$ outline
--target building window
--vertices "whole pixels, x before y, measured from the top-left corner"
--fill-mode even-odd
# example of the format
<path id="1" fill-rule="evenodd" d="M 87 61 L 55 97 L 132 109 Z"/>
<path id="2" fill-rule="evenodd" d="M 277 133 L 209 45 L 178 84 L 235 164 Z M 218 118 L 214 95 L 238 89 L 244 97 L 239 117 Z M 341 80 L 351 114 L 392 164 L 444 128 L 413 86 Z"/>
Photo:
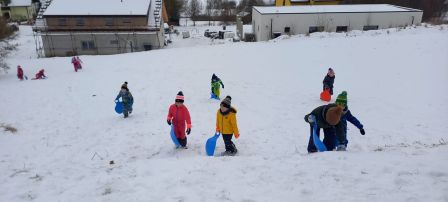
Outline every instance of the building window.
<path id="1" fill-rule="evenodd" d="M 309 28 L 309 33 L 319 32 L 323 32 L 324 30 L 324 26 L 312 26 L 310 27 Z"/>
<path id="2" fill-rule="evenodd" d="M 132 22 L 131 18 L 124 18 L 122 22 L 124 24 L 128 24 L 132 23 Z"/>
<path id="3" fill-rule="evenodd" d="M 379 26 L 377 25 L 368 25 L 363 27 L 363 31 L 374 30 L 378 30 Z"/>
<path id="4" fill-rule="evenodd" d="M 82 43 L 82 49 L 85 50 L 91 50 L 95 49 L 95 46 L 94 41 L 84 41 L 80 42 Z"/>
<path id="5" fill-rule="evenodd" d="M 290 31 L 290 27 L 285 27 L 284 30 L 285 33 L 289 33 Z"/>
<path id="6" fill-rule="evenodd" d="M 59 18 L 58 21 L 58 25 L 61 26 L 66 26 L 67 24 L 67 19 L 65 18 Z"/>
<path id="7" fill-rule="evenodd" d="M 110 44 L 114 45 L 118 45 L 118 40 L 112 40 L 111 39 Z"/>
<path id="8" fill-rule="evenodd" d="M 152 50 L 152 45 L 146 44 L 144 45 L 143 46 L 143 47 L 145 51 Z"/>
<path id="9" fill-rule="evenodd" d="M 77 18 L 76 21 L 76 25 L 79 26 L 84 26 L 85 24 L 84 18 Z"/>
<path id="10" fill-rule="evenodd" d="M 337 32 L 347 32 L 348 30 L 348 26 L 337 26 L 336 31 Z"/>
<path id="11" fill-rule="evenodd" d="M 113 26 L 114 25 L 113 22 L 113 18 L 106 18 L 105 21 L 105 25 L 108 26 Z"/>

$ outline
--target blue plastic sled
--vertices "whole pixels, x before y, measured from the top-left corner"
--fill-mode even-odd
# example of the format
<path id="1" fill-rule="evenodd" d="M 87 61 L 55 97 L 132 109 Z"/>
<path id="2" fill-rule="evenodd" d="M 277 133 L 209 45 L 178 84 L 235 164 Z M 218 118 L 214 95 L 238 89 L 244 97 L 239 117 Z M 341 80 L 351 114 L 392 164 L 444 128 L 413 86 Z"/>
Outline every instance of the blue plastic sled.
<path id="1" fill-rule="evenodd" d="M 327 149 L 326 147 L 317 135 L 317 125 L 316 121 L 314 121 L 313 126 L 313 141 L 315 145 L 319 152 L 323 152 L 328 150 Z"/>
<path id="2" fill-rule="evenodd" d="M 120 114 L 123 113 L 123 103 L 119 101 L 114 102 L 116 103 L 115 109 L 116 113 Z"/>
<path id="3" fill-rule="evenodd" d="M 171 129 L 170 134 L 172 140 L 176 147 L 180 147 L 181 146 L 177 139 L 175 134 L 174 131 L 174 127 L 175 126 L 171 125 Z"/>
<path id="4" fill-rule="evenodd" d="M 215 149 L 216 145 L 216 142 L 220 135 L 220 133 L 215 133 L 215 135 L 207 140 L 205 147 L 207 155 L 210 156 L 214 156 Z"/>
<path id="5" fill-rule="evenodd" d="M 209 94 L 211 95 L 210 99 L 212 99 L 221 100 L 212 92 Z"/>

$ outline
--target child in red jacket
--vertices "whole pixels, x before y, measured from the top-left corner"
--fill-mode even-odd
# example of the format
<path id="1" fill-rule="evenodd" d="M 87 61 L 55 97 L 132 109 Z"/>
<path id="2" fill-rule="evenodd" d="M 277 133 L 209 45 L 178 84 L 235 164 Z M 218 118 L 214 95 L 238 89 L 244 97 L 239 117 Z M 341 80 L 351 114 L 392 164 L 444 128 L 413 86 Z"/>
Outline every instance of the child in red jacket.
<path id="1" fill-rule="evenodd" d="M 175 104 L 172 104 L 169 108 L 168 116 L 167 117 L 167 121 L 168 125 L 169 125 L 173 124 L 174 128 L 174 132 L 179 143 L 182 147 L 182 148 L 187 149 L 187 145 L 186 147 L 187 141 L 186 134 L 190 135 L 191 129 L 191 120 L 189 112 L 187 108 L 183 103 L 184 103 L 184 96 L 182 92 L 183 91 L 179 91 L 177 95 L 175 100 Z"/>
<path id="2" fill-rule="evenodd" d="M 45 74 L 44 73 L 44 69 L 42 69 L 34 76 L 36 77 L 31 80 L 43 79 L 47 78 Z"/>
<path id="3" fill-rule="evenodd" d="M 17 67 L 17 76 L 19 80 L 23 80 L 24 78 L 23 70 L 19 64 Z"/>

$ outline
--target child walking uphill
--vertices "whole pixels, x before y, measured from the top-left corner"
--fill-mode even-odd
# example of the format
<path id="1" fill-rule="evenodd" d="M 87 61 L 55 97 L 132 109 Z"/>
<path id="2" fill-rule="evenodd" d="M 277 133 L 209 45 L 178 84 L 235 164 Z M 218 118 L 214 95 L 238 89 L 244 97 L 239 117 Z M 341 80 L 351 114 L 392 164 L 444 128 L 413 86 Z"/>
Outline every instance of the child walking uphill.
<path id="1" fill-rule="evenodd" d="M 132 95 L 129 90 L 127 86 L 127 84 L 129 83 L 125 82 L 124 83 L 121 87 L 121 89 L 115 100 L 117 103 L 119 99 L 121 96 L 123 105 L 123 110 L 124 118 L 127 118 L 132 112 L 132 107 L 134 100 Z"/>
<path id="2" fill-rule="evenodd" d="M 211 88 L 212 98 L 219 99 L 220 99 L 220 86 L 221 88 L 221 85 L 224 90 L 224 85 L 220 78 L 214 74 L 212 75 L 211 84 Z"/>
<path id="3" fill-rule="evenodd" d="M 167 118 L 167 119 L 168 126 L 169 125 L 173 124 L 174 130 L 174 132 L 178 141 L 182 148 L 187 149 L 187 140 L 186 133 L 188 136 L 191 132 L 191 121 L 190 114 L 187 108 L 183 103 L 184 103 L 184 96 L 182 91 L 179 91 L 176 97 L 175 102 L 175 103 L 170 106 Z"/>
<path id="4" fill-rule="evenodd" d="M 333 95 L 333 86 L 335 78 L 335 73 L 332 68 L 329 68 L 327 74 L 324 79 L 323 82 L 323 90 L 328 89 L 326 88 L 330 89 L 330 94 Z"/>
<path id="5" fill-rule="evenodd" d="M 346 138 L 344 142 L 340 143 L 338 144 L 343 144 L 343 145 L 347 146 L 348 142 L 347 137 L 347 121 L 348 121 L 354 125 L 359 129 L 361 135 L 365 135 L 365 131 L 363 127 L 363 125 L 356 117 L 352 115 L 351 111 L 348 109 L 347 100 L 347 93 L 348 92 L 344 91 L 342 93 L 338 95 L 335 103 L 338 105 L 343 107 L 343 113 L 341 119 L 341 121 Z M 338 143 L 339 142 L 335 142 L 335 145 L 337 145 Z"/>
<path id="6" fill-rule="evenodd" d="M 234 134 L 235 138 L 239 138 L 239 134 L 236 117 L 237 110 L 233 107 L 231 105 L 231 98 L 232 97 L 228 96 L 220 103 L 220 108 L 217 112 L 216 125 L 216 131 L 221 133 L 225 144 L 225 147 L 226 151 L 222 154 L 225 155 L 229 155 L 233 156 L 237 153 L 237 149 L 235 145 L 232 141 L 232 137 Z"/>
<path id="7" fill-rule="evenodd" d="M 82 69 L 82 65 L 81 64 L 82 62 L 80 58 L 78 57 L 80 56 L 73 56 L 71 60 L 72 65 L 73 64 L 75 72 L 79 71 L 78 70 L 78 69 Z"/>
<path id="8" fill-rule="evenodd" d="M 17 67 L 17 75 L 18 79 L 22 81 L 24 79 L 24 75 L 23 70 L 19 64 Z"/>

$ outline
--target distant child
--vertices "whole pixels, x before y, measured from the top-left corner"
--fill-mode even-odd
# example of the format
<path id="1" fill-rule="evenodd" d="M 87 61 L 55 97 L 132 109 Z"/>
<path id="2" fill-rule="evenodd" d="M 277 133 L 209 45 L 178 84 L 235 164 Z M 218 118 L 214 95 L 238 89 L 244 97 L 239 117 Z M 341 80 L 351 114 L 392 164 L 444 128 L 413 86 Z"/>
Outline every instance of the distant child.
<path id="1" fill-rule="evenodd" d="M 343 126 L 340 120 L 342 115 L 343 107 L 339 106 L 335 104 L 324 105 L 316 108 L 309 114 L 307 114 L 304 118 L 306 122 L 310 123 L 310 136 L 307 150 L 310 153 L 317 152 L 317 149 L 314 143 L 313 138 L 313 125 L 315 121 L 317 124 L 317 130 L 316 135 L 319 137 L 321 127 L 324 131 L 325 138 L 323 142 L 325 146 L 326 146 L 328 150 L 332 150 L 334 147 L 334 142 L 327 142 L 334 137 L 334 130 L 336 134 L 336 138 L 341 142 L 344 142 L 346 138 L 343 130 Z M 345 145 L 339 144 L 337 150 L 340 151 L 345 151 Z"/>
<path id="2" fill-rule="evenodd" d="M 169 111 L 167 117 L 167 121 L 168 125 L 169 125 L 173 124 L 174 130 L 175 135 L 178 141 L 182 148 L 187 149 L 187 139 L 186 134 L 190 135 L 191 131 L 191 126 L 192 128 L 190 114 L 188 108 L 183 104 L 184 102 L 184 96 L 182 91 L 179 91 L 175 99 L 175 103 L 173 104 L 169 107 Z"/>
<path id="3" fill-rule="evenodd" d="M 211 88 L 212 98 L 219 99 L 220 99 L 220 86 L 221 88 L 221 85 L 224 90 L 224 85 L 220 78 L 219 78 L 214 74 L 213 73 L 211 80 Z"/>
<path id="4" fill-rule="evenodd" d="M 82 65 L 81 64 L 82 62 L 78 56 L 73 56 L 71 60 L 72 65 L 73 64 L 75 72 L 79 71 L 78 70 L 78 69 L 82 69 Z"/>
<path id="5" fill-rule="evenodd" d="M 235 145 L 232 141 L 232 136 L 235 136 L 235 138 L 239 138 L 239 134 L 236 117 L 237 110 L 231 106 L 231 96 L 227 96 L 223 99 L 217 112 L 216 123 L 216 131 L 221 133 L 224 141 L 226 151 L 222 155 L 235 155 L 238 151 Z"/>
<path id="6" fill-rule="evenodd" d="M 24 79 L 24 75 L 23 70 L 19 64 L 17 67 L 17 75 L 18 79 L 22 81 Z"/>
<path id="7" fill-rule="evenodd" d="M 123 109 L 124 118 L 127 118 L 129 114 L 131 114 L 133 109 L 132 108 L 132 107 L 134 100 L 132 95 L 129 90 L 127 86 L 128 82 L 124 82 L 124 83 L 121 87 L 121 89 L 115 100 L 117 102 L 121 96 L 122 99 Z"/>
<path id="8" fill-rule="evenodd" d="M 330 94 L 333 95 L 333 86 L 335 78 L 335 73 L 333 69 L 331 68 L 329 68 L 327 74 L 324 79 L 323 82 L 323 90 L 327 89 L 326 88 L 330 89 Z"/>
<path id="9" fill-rule="evenodd" d="M 78 63 L 78 69 L 82 69 L 82 65 L 81 64 L 83 63 L 81 59 L 80 60 L 79 56 L 76 56 L 76 59 Z"/>
<path id="10" fill-rule="evenodd" d="M 31 80 L 43 79 L 46 79 L 47 77 L 44 73 L 44 69 L 43 69 L 39 70 L 39 72 L 34 76 L 36 77 Z"/>

